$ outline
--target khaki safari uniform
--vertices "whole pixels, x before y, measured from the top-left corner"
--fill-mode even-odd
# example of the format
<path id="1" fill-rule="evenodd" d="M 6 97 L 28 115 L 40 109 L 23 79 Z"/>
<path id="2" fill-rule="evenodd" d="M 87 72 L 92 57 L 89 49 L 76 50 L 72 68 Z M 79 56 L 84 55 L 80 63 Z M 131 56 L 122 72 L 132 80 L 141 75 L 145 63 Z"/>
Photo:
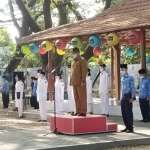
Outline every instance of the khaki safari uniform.
<path id="1" fill-rule="evenodd" d="M 78 57 L 74 59 L 71 65 L 71 70 L 70 81 L 70 85 L 73 86 L 74 98 L 75 98 L 76 106 L 76 113 L 78 114 L 82 114 L 80 113 L 86 114 L 87 110 L 87 100 L 86 83 L 87 66 L 87 63 L 85 59 L 80 56 L 78 56 Z M 83 86 L 81 86 L 81 82 L 83 82 L 86 84 Z"/>

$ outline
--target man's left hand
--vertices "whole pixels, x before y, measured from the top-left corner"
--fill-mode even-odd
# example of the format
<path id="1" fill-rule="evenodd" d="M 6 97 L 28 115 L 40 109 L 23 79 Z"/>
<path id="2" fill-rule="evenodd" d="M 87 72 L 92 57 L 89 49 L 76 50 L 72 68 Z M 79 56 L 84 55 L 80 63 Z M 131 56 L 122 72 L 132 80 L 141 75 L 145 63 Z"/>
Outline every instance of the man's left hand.
<path id="1" fill-rule="evenodd" d="M 85 82 L 81 82 L 81 85 L 82 87 L 85 86 Z"/>
<path id="2" fill-rule="evenodd" d="M 132 97 L 129 101 L 129 103 L 132 103 L 134 101 Z"/>
<path id="3" fill-rule="evenodd" d="M 147 98 L 147 101 L 150 101 L 150 98 Z"/>

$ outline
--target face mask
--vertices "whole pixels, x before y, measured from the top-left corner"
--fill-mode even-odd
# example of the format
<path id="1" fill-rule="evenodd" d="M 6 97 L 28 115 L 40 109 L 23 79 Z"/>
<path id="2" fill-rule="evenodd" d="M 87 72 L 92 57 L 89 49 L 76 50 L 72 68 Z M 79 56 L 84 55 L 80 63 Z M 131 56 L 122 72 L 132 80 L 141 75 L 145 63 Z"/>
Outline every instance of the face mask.
<path id="1" fill-rule="evenodd" d="M 72 55 L 74 59 L 77 58 L 77 54 L 72 54 Z"/>
<path id="2" fill-rule="evenodd" d="M 142 76 L 140 76 L 140 79 L 145 78 Z"/>
<path id="3" fill-rule="evenodd" d="M 68 70 L 69 74 L 71 71 L 69 68 Z"/>
<path id="4" fill-rule="evenodd" d="M 122 78 L 126 73 L 125 71 L 121 71 L 120 74 Z"/>
<path id="5" fill-rule="evenodd" d="M 55 79 L 58 80 L 59 80 L 59 76 L 56 76 Z"/>
<path id="6" fill-rule="evenodd" d="M 103 72 L 104 70 L 104 68 L 100 68 L 100 72 Z"/>

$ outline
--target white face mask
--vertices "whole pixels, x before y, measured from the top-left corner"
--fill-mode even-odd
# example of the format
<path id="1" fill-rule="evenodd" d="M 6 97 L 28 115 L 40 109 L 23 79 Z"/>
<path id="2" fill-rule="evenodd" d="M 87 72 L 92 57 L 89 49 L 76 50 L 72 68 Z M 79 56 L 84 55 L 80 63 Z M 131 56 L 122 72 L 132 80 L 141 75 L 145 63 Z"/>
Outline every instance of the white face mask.
<path id="1" fill-rule="evenodd" d="M 56 76 L 55 79 L 57 81 L 60 79 L 59 76 Z"/>
<path id="2" fill-rule="evenodd" d="M 145 77 L 141 76 L 140 75 L 140 79 L 143 79 Z"/>
<path id="3" fill-rule="evenodd" d="M 126 72 L 124 71 L 120 71 L 120 73 L 121 77 L 125 76 Z"/>
<path id="4" fill-rule="evenodd" d="M 100 68 L 100 72 L 103 72 L 104 70 L 104 68 Z"/>
<path id="5" fill-rule="evenodd" d="M 72 55 L 74 59 L 77 58 L 77 54 L 72 54 Z"/>

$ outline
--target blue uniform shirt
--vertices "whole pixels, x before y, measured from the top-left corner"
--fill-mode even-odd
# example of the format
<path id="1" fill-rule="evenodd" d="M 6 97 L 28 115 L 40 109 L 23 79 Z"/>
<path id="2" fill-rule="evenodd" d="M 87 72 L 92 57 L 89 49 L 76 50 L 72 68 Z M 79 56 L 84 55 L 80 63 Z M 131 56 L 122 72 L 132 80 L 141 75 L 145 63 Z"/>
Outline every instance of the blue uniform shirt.
<path id="1" fill-rule="evenodd" d="M 147 77 L 143 77 L 145 78 L 140 79 L 139 90 L 139 99 L 146 99 L 147 101 L 147 98 L 150 98 L 150 79 Z"/>
<path id="2" fill-rule="evenodd" d="M 4 80 L 2 86 L 2 93 L 9 93 L 9 82 L 6 80 Z"/>
<path id="3" fill-rule="evenodd" d="M 37 88 L 37 83 L 34 83 L 32 91 L 32 94 L 30 95 L 35 96 L 38 94 L 36 94 Z"/>
<path id="4" fill-rule="evenodd" d="M 123 76 L 121 79 L 121 101 L 122 99 L 124 95 L 124 94 L 131 93 L 131 97 L 134 98 L 135 96 L 135 85 L 134 78 L 131 76 L 127 74 L 128 75 Z"/>

